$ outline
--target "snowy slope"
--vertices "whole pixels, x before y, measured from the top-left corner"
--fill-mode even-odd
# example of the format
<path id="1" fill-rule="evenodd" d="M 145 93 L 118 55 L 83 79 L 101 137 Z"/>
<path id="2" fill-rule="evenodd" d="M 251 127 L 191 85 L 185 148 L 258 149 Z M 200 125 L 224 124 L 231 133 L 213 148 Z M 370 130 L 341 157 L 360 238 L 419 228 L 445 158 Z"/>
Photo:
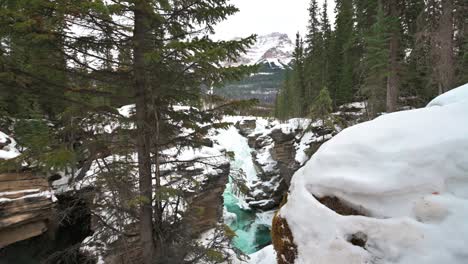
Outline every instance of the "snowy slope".
<path id="1" fill-rule="evenodd" d="M 291 229 L 299 253 L 296 263 L 302 264 L 309 263 L 321 264 L 340 263 L 385 263 L 412 264 L 467 263 L 468 226 L 466 222 L 468 214 L 468 87 L 467 84 L 434 100 L 426 108 L 384 115 L 372 121 L 360 124 L 344 130 L 331 140 L 323 145 L 307 164 L 294 175 L 287 204 L 280 211 L 281 216 L 286 218 Z M 343 216 L 321 204 L 317 198 L 334 197 L 364 214 Z M 365 238 L 365 246 L 352 245 L 353 235 Z"/>
<path id="2" fill-rule="evenodd" d="M 261 64 L 266 63 L 273 67 L 278 67 L 282 68 L 286 65 L 288 65 L 292 58 L 292 55 L 294 48 L 293 42 L 289 38 L 287 34 L 277 33 L 277 32 L 266 35 L 258 36 L 255 44 L 249 49 L 245 55 L 241 56 L 236 63 L 230 64 L 235 66 L 240 65 L 253 65 L 259 63 Z"/>

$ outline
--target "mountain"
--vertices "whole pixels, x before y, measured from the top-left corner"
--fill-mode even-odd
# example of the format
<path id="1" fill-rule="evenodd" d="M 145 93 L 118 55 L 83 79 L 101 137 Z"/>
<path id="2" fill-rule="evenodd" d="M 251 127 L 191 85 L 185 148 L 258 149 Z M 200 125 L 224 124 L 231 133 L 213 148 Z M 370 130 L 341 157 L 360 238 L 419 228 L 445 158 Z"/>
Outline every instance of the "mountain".
<path id="1" fill-rule="evenodd" d="M 245 65 L 264 64 L 268 64 L 274 67 L 279 67 L 283 68 L 289 64 L 292 59 L 294 49 L 294 45 L 290 38 L 286 34 L 275 32 L 266 35 L 258 36 L 255 44 L 248 50 L 246 54 L 242 56 L 235 62 L 228 64 L 232 66 Z"/>
<path id="2" fill-rule="evenodd" d="M 237 61 L 225 63 L 229 66 L 249 65 L 260 64 L 259 72 L 248 77 L 238 82 L 227 84 L 225 87 L 215 90 L 215 94 L 223 96 L 230 99 L 245 99 L 258 98 L 262 103 L 273 104 L 276 97 L 276 94 L 284 79 L 286 69 L 291 61 L 294 49 L 293 43 L 287 34 L 274 32 L 266 35 L 258 36 L 255 44 L 242 56 Z"/>

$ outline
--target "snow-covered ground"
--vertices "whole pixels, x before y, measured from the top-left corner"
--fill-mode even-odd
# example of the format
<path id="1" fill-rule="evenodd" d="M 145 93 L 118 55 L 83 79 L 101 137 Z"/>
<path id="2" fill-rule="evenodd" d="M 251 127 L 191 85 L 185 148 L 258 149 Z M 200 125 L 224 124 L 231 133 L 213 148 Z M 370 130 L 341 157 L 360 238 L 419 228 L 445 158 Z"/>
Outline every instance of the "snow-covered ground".
<path id="1" fill-rule="evenodd" d="M 279 212 L 287 220 L 298 248 L 297 264 L 363 263 L 434 264 L 444 263 L 459 264 L 468 262 L 468 226 L 466 222 L 468 215 L 468 85 L 459 88 L 437 98 L 425 108 L 383 115 L 372 121 L 359 124 L 344 130 L 321 147 L 311 159 L 293 177 L 287 204 Z M 316 198 L 335 197 L 364 214 L 343 216 L 328 208 Z M 364 245 L 353 245 L 352 238 L 358 236 L 364 241 Z"/>

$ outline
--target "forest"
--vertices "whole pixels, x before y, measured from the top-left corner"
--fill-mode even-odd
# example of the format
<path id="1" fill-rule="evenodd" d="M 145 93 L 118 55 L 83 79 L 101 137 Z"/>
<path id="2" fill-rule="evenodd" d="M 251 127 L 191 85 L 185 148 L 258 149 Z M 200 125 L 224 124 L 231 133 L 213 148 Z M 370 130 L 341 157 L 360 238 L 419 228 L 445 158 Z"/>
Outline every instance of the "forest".
<path id="1" fill-rule="evenodd" d="M 275 116 L 285 119 L 295 117 L 314 116 L 313 109 L 318 107 L 316 101 L 324 102 L 319 95 L 329 97 L 332 103 L 324 108 L 334 108 L 347 103 L 366 100 L 370 120 L 381 113 L 398 111 L 407 106 L 419 107 L 428 103 L 431 99 L 468 81 L 467 63 L 468 53 L 467 5 L 465 1 L 454 1 L 420 0 L 398 1 L 337 0 L 335 8 L 335 21 L 332 27 L 327 10 L 327 0 L 323 7 L 319 7 L 316 1 L 311 1 L 309 9 L 309 25 L 304 38 L 298 34 L 296 41 L 293 62 L 285 82 L 279 92 L 276 102 Z"/>

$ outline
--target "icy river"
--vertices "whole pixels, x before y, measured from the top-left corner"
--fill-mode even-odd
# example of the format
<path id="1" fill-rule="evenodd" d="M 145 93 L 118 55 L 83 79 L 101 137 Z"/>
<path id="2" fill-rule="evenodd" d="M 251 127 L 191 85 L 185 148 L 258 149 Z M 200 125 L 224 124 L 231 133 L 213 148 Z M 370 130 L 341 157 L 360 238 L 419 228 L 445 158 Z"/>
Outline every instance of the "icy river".
<path id="1" fill-rule="evenodd" d="M 240 174 L 245 180 L 247 186 L 251 185 L 254 181 L 259 180 L 252 160 L 251 149 L 248 145 L 247 139 L 239 134 L 236 128 L 232 127 L 227 130 L 221 132 L 216 138 L 221 146 L 223 146 L 228 151 L 234 153 L 234 158 L 231 164 L 231 173 L 229 182 L 224 193 L 224 206 L 225 222 L 237 235 L 234 240 L 234 246 L 246 254 L 250 254 L 259 250 L 271 242 L 270 229 L 272 212 L 263 213 L 250 209 L 240 193 L 236 191 L 235 181 L 233 179 Z"/>

